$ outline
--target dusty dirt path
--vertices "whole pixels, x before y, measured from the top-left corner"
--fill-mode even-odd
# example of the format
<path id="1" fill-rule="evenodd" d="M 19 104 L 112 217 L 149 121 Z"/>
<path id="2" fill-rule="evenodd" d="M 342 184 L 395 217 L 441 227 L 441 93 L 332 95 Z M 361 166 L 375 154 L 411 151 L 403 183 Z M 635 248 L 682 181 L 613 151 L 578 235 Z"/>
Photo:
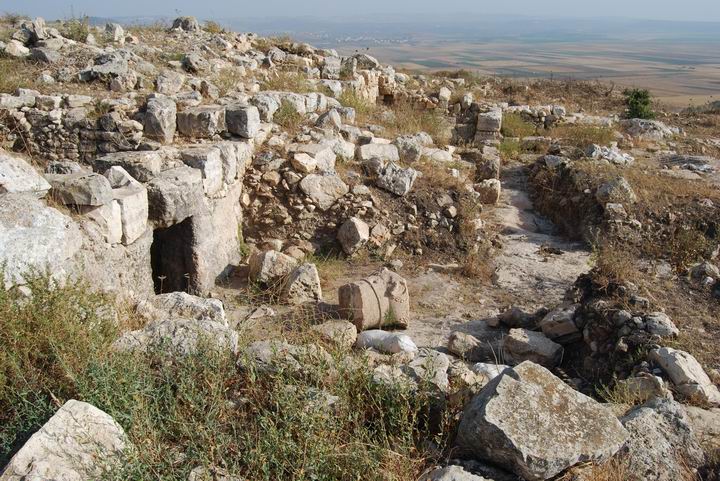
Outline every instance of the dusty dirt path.
<path id="1" fill-rule="evenodd" d="M 459 330 L 479 335 L 488 328 L 483 319 L 494 316 L 501 310 L 513 304 L 532 311 L 543 306 L 552 307 L 562 301 L 566 291 L 579 276 L 590 269 L 590 252 L 584 244 L 568 241 L 557 233 L 554 225 L 536 213 L 528 195 L 526 174 L 522 165 L 512 165 L 505 168 L 501 180 L 503 188 L 500 203 L 489 211 L 488 219 L 497 225 L 503 247 L 496 258 L 496 270 L 492 287 L 478 287 L 460 277 L 436 272 L 431 272 L 408 278 L 411 294 L 420 298 L 415 301 L 422 311 L 431 311 L 414 320 L 407 332 L 419 346 L 444 347 L 452 331 Z"/>
<path id="2" fill-rule="evenodd" d="M 503 188 L 501 202 L 491 213 L 500 227 L 501 237 L 504 246 L 497 260 L 496 283 L 498 287 L 526 299 L 525 307 L 538 307 L 561 301 L 567 288 L 571 286 L 579 276 L 589 270 L 590 252 L 584 243 L 571 242 L 557 234 L 555 227 L 551 222 L 537 214 L 528 195 L 525 176 L 521 166 L 507 168 L 503 174 Z"/>

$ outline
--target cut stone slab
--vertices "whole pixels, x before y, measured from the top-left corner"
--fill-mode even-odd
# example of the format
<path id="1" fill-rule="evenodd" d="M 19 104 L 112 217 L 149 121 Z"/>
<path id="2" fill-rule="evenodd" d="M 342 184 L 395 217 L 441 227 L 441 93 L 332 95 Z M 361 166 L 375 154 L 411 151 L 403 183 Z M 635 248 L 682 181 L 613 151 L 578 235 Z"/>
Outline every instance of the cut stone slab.
<path id="1" fill-rule="evenodd" d="M 306 263 L 294 269 L 290 274 L 283 288 L 282 295 L 282 299 L 289 304 L 298 305 L 313 302 L 317 302 L 322 299 L 322 293 L 319 274 L 316 265 L 311 263 Z"/>
<path id="2" fill-rule="evenodd" d="M 228 131 L 241 137 L 250 139 L 255 137 L 258 133 L 260 129 L 261 123 L 260 114 L 256 106 L 234 105 L 230 105 L 226 107 L 226 122 Z"/>
<path id="3" fill-rule="evenodd" d="M 71 218 L 48 206 L 32 194 L 0 194 L 0 265 L 4 265 L 4 281 L 7 286 L 23 283 L 25 275 L 32 271 L 43 272 L 47 269 L 56 280 L 64 280 L 73 257 L 82 247 L 82 238 L 79 227 Z"/>
<path id="4" fill-rule="evenodd" d="M 269 284 L 277 281 L 289 275 L 297 265 L 298 261 L 294 258 L 274 250 L 270 250 L 262 252 L 257 252 L 250 257 L 249 264 L 249 278 L 255 281 L 265 284 Z"/>
<path id="5" fill-rule="evenodd" d="M 113 349 L 123 352 L 145 352 L 157 349 L 161 349 L 175 355 L 188 355 L 196 353 L 202 348 L 212 348 L 226 353 L 238 354 L 238 334 L 224 323 L 206 320 L 188 319 L 169 319 L 152 322 L 142 329 L 126 333 L 112 344 Z"/>
<path id="6" fill-rule="evenodd" d="M 57 480 L 78 481 L 90 479 L 102 479 L 107 472 L 122 462 L 122 456 L 129 443 L 122 427 L 109 415 L 90 404 L 70 399 L 32 436 L 10 461 L 0 476 L 0 481 L 39 480 Z"/>
<path id="7" fill-rule="evenodd" d="M 133 243 L 144 234 L 147 229 L 149 214 L 148 190 L 142 184 L 134 183 L 123 187 L 117 188 L 112 190 L 113 197 L 120 207 L 122 231 L 122 244 L 129 245 Z"/>
<path id="8" fill-rule="evenodd" d="M 319 209 L 325 211 L 334 205 L 336 201 L 346 195 L 349 191 L 349 187 L 342 180 L 338 175 L 325 175 L 311 174 L 302 179 L 300 186 L 301 190 L 317 205 Z"/>
<path id="9" fill-rule="evenodd" d="M 163 167 L 163 157 L 158 151 L 137 151 L 135 152 L 120 152 L 105 155 L 96 159 L 94 162 L 97 171 L 104 172 L 114 166 L 118 166 L 123 168 L 135 179 L 141 182 L 147 182 L 160 173 Z"/>
<path id="10" fill-rule="evenodd" d="M 698 361 L 690 353 L 666 347 L 650 351 L 649 359 L 658 365 L 670 378 L 677 392 L 688 398 L 715 405 L 720 405 L 720 392 L 710 379 Z"/>
<path id="11" fill-rule="evenodd" d="M 525 329 L 511 329 L 509 333 L 503 340 L 503 354 L 506 361 L 516 364 L 526 361 L 531 361 L 549 368 L 555 367 L 560 362 L 563 352 L 563 347 L 547 338 L 543 333 L 532 331 Z"/>
<path id="12" fill-rule="evenodd" d="M 188 108 L 177 114 L 177 128 L 180 133 L 188 137 L 195 138 L 210 138 L 217 134 L 226 131 L 225 107 L 214 105 L 208 105 Z"/>
<path id="13" fill-rule="evenodd" d="M 51 188 L 50 184 L 26 161 L 18 156 L 12 155 L 1 149 L 0 150 L 0 194 L 7 193 L 28 193 L 40 198 L 44 197 Z"/>
<path id="14" fill-rule="evenodd" d="M 509 470 L 530 481 L 547 480 L 580 462 L 592 461 L 603 462 L 615 454 L 626 442 L 628 433 L 611 411 L 592 399 L 574 390 L 540 365 L 527 361 L 512 369 L 508 369 L 486 386 L 465 408 L 458 430 L 457 446 L 476 459 L 485 460 Z"/>
<path id="15" fill-rule="evenodd" d="M 388 269 L 384 268 L 378 272 L 363 279 L 340 287 L 338 293 L 340 309 L 346 319 L 351 320 L 357 327 L 359 331 L 389 326 L 407 327 L 410 319 L 410 308 L 409 293 L 405 279 Z"/>
<path id="16" fill-rule="evenodd" d="M 352 255 L 362 248 L 368 241 L 370 237 L 370 230 L 368 224 L 356 217 L 352 217 L 345 222 L 338 231 L 337 237 L 344 251 L 348 255 Z"/>
<path id="17" fill-rule="evenodd" d="M 386 162 L 398 162 L 400 159 L 399 151 L 397 146 L 392 144 L 381 144 L 371 143 L 358 147 L 357 151 L 356 160 L 363 162 L 371 159 L 376 158 Z"/>
<path id="18" fill-rule="evenodd" d="M 99 174 L 91 173 L 79 173 L 75 174 L 46 174 L 45 178 L 52 185 L 51 196 L 66 205 L 87 206 L 101 206 L 110 203 L 113 199 L 112 187 L 107 178 Z"/>
<path id="19" fill-rule="evenodd" d="M 181 158 L 185 164 L 201 171 L 203 178 L 203 186 L 205 194 L 211 195 L 220 190 L 223 184 L 223 162 L 221 150 L 212 145 L 208 146 L 203 145 L 201 146 L 194 146 L 184 150 L 181 153 Z"/>
<path id="20" fill-rule="evenodd" d="M 494 109 L 490 111 L 478 114 L 477 123 L 477 130 L 483 132 L 500 132 L 502 125 L 503 115 L 502 110 L 498 109 Z"/>
<path id="21" fill-rule="evenodd" d="M 204 212 L 206 208 L 204 196 L 204 190 L 201 171 L 187 166 L 181 166 L 161 173 L 147 184 L 149 203 L 150 207 L 149 218 L 157 227 L 169 227 L 179 223 L 191 216 Z"/>
<path id="22" fill-rule="evenodd" d="M 165 97 L 155 97 L 148 100 L 144 120 L 144 135 L 163 144 L 170 144 L 173 142 L 177 126 L 176 118 L 177 114 L 177 108 L 176 104 L 172 99 Z"/>

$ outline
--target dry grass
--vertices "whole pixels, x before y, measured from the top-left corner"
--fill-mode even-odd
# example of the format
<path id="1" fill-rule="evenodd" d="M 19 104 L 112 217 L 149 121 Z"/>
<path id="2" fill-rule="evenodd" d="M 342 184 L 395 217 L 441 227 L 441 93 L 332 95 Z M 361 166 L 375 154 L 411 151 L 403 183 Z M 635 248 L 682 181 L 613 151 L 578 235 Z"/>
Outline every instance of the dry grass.
<path id="1" fill-rule="evenodd" d="M 254 42 L 254 48 L 261 51 L 261 52 L 266 53 L 273 47 L 280 47 L 289 44 L 293 42 L 292 38 L 286 35 L 282 36 L 264 37 L 257 38 Z"/>
<path id="2" fill-rule="evenodd" d="M 422 176 L 417 180 L 416 184 L 418 188 L 426 188 L 432 190 L 443 190 L 460 192 L 464 190 L 465 181 L 471 177 L 470 167 L 461 167 L 460 176 L 456 177 L 451 174 L 451 167 L 421 158 L 421 160 L 413 164 L 413 168 L 421 172 Z"/>
<path id="3" fill-rule="evenodd" d="M 279 71 L 269 75 L 268 79 L 262 82 L 261 85 L 262 90 L 301 93 L 309 93 L 314 91 L 312 86 L 302 74 L 298 72 Z"/>
<path id="4" fill-rule="evenodd" d="M 451 137 L 451 131 L 448 122 L 439 110 L 431 110 L 419 108 L 403 101 L 392 106 L 391 111 L 393 115 L 389 116 L 387 120 L 378 122 L 385 127 L 390 136 L 409 135 L 421 132 L 426 132 L 432 137 L 436 145 L 442 146 L 447 145 Z"/>
<path id="5" fill-rule="evenodd" d="M 651 205 L 665 205 L 669 206 L 675 204 L 680 200 L 709 199 L 716 203 L 720 202 L 720 189 L 704 180 L 689 180 L 660 175 L 659 171 L 651 167 L 638 164 L 621 171 L 633 188 L 640 202 Z"/>
<path id="6" fill-rule="evenodd" d="M 509 112 L 503 115 L 502 128 L 501 132 L 504 137 L 514 137 L 521 138 L 536 135 L 537 133 L 537 128 L 534 123 L 525 120 L 522 114 Z"/>
<path id="7" fill-rule="evenodd" d="M 382 126 L 385 130 L 383 134 L 387 137 L 392 137 L 415 134 L 419 132 L 426 132 L 432 137 L 436 145 L 443 146 L 449 143 L 451 136 L 451 129 L 447 120 L 439 110 L 426 109 L 407 102 L 398 102 L 390 107 L 381 107 L 370 102 L 353 92 L 345 90 L 338 100 L 343 106 L 355 108 L 356 114 L 356 122 L 360 125 L 376 124 Z"/>
<path id="8" fill-rule="evenodd" d="M 551 129 L 547 136 L 560 139 L 569 145 L 583 149 L 592 144 L 596 144 L 604 146 L 615 140 L 615 133 L 613 129 L 607 127 L 579 124 L 567 124 L 557 126 Z"/>
<path id="9" fill-rule="evenodd" d="M 611 286 L 622 284 L 626 282 L 635 282 L 642 277 L 637 265 L 637 258 L 634 252 L 629 251 L 627 247 L 622 245 L 608 243 L 597 246 L 594 251 L 593 256 L 594 268 L 592 272 L 594 281 L 600 290 L 608 290 Z"/>
<path id="10" fill-rule="evenodd" d="M 605 402 L 618 405 L 634 406 L 641 405 L 648 400 L 644 398 L 637 392 L 631 392 L 626 385 L 617 382 L 617 379 L 614 379 L 610 385 L 601 384 L 597 390 L 599 395 Z"/>
<path id="11" fill-rule="evenodd" d="M 12 94 L 19 88 L 29 88 L 34 89 L 38 87 L 35 80 L 39 76 L 40 69 L 35 63 L 21 59 L 6 57 L 0 57 L 0 93 L 8 93 Z"/>
<path id="12" fill-rule="evenodd" d="M 574 480 L 576 475 L 581 473 L 580 478 L 584 481 L 628 481 L 636 479 L 640 480 L 634 477 L 634 473 L 630 470 L 630 463 L 626 456 L 621 455 L 617 455 L 603 464 L 591 465 L 586 465 L 579 468 L 575 468 L 558 479 L 558 481 L 569 481 Z"/>
<path id="13" fill-rule="evenodd" d="M 216 73 L 212 79 L 213 84 L 218 87 L 221 96 L 224 96 L 231 92 L 236 91 L 243 83 L 246 77 L 236 68 L 232 67 L 222 69 Z"/>
<path id="14" fill-rule="evenodd" d="M 357 123 L 362 124 L 371 123 L 373 114 L 377 111 L 378 107 L 353 91 L 349 89 L 345 89 L 338 100 L 343 106 L 352 108 L 355 110 Z"/>
<path id="15" fill-rule="evenodd" d="M 519 141 L 515 139 L 503 139 L 503 141 L 499 144 L 498 148 L 501 158 L 505 161 L 518 159 L 522 151 L 521 145 Z"/>

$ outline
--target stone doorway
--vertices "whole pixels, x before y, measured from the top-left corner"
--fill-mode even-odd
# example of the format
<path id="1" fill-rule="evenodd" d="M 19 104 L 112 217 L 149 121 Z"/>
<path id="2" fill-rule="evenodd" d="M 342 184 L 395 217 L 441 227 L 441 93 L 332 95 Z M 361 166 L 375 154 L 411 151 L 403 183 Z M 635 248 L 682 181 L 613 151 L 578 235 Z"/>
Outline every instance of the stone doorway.
<path id="1" fill-rule="evenodd" d="M 151 261 L 154 286 L 156 294 L 180 291 L 185 292 L 190 292 L 196 284 L 197 272 L 196 262 L 193 253 L 194 237 L 192 221 L 192 216 L 182 222 L 167 228 L 156 229 L 153 234 L 153 243 L 151 249 Z"/>

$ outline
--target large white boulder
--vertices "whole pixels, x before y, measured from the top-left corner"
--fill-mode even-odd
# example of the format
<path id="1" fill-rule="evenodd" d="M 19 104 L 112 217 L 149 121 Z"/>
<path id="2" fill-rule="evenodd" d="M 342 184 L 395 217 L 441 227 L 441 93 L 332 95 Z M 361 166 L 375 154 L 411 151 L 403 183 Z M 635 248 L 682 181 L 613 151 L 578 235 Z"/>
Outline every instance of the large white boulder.
<path id="1" fill-rule="evenodd" d="M 466 406 L 458 430 L 457 441 L 458 447 L 476 459 L 485 460 L 509 470 L 530 481 L 547 480 L 580 462 L 607 460 L 623 446 L 628 437 L 628 433 L 611 411 L 594 400 L 576 391 L 540 365 L 528 361 L 505 371 L 490 383 Z"/>
<path id="2" fill-rule="evenodd" d="M 689 472 L 701 466 L 704 461 L 704 456 L 693 431 L 688 417 L 683 406 L 669 399 L 655 398 L 644 405 L 637 407 L 620 419 L 631 436 L 623 449 L 624 457 L 628 463 L 628 472 L 633 473 L 640 479 L 650 479 L 660 481 L 672 481 L 685 479 Z"/>
<path id="3" fill-rule="evenodd" d="M 416 345 L 408 335 L 380 330 L 367 330 L 359 333 L 356 340 L 355 347 L 362 349 L 374 349 L 379 352 L 387 354 L 397 354 L 402 352 L 413 353 L 419 351 Z"/>
<path id="4" fill-rule="evenodd" d="M 690 354 L 686 352 L 667 347 L 663 347 L 650 352 L 649 359 L 658 365 L 670 378 L 677 392 L 688 398 L 715 405 L 720 405 L 720 392 L 710 379 L 698 361 Z"/>
<path id="5" fill-rule="evenodd" d="M 300 184 L 300 188 L 313 202 L 321 210 L 325 211 L 334 205 L 336 201 L 346 195 L 349 191 L 349 187 L 342 180 L 338 175 L 325 175 L 311 174 L 303 178 Z"/>
<path id="6" fill-rule="evenodd" d="M 282 297 L 285 302 L 295 305 L 311 302 L 319 302 L 322 298 L 322 292 L 318 270 L 314 263 L 306 263 L 294 269 L 290 274 L 283 287 Z"/>
<path id="7" fill-rule="evenodd" d="M 176 118 L 177 114 L 177 107 L 175 102 L 170 98 L 161 96 L 157 96 L 148 100 L 144 120 L 144 135 L 149 138 L 160 142 L 164 144 L 170 144 L 173 142 L 177 126 Z"/>
<path id="8" fill-rule="evenodd" d="M 512 363 L 518 364 L 524 361 L 531 361 L 549 368 L 556 366 L 560 362 L 563 352 L 563 347 L 549 339 L 543 333 L 522 329 L 511 329 L 509 333 L 503 340 L 502 344 L 504 359 Z"/>
<path id="9" fill-rule="evenodd" d="M 298 263 L 297 259 L 290 256 L 274 250 L 269 250 L 262 252 L 257 252 L 250 257 L 249 262 L 249 278 L 257 282 L 268 284 L 281 280 L 291 273 Z"/>
<path id="10" fill-rule="evenodd" d="M 25 444 L 10 461 L 0 476 L 0 481 L 45 480 L 82 481 L 92 479 L 102 479 L 106 473 L 121 462 L 123 451 L 130 445 L 121 426 L 110 416 L 93 405 L 70 399 Z"/>
<path id="11" fill-rule="evenodd" d="M 151 322 L 142 329 L 125 333 L 112 344 L 113 349 L 122 352 L 146 352 L 156 350 L 163 350 L 174 355 L 190 355 L 196 353 L 201 349 L 214 349 L 220 352 L 232 354 L 238 354 L 238 334 L 224 323 L 200 319 L 167 319 Z"/>
<path id="12" fill-rule="evenodd" d="M 0 149 L 0 194 L 7 193 L 28 193 L 38 197 L 44 197 L 51 187 L 49 183 L 27 162 L 23 159 Z"/>
<path id="13" fill-rule="evenodd" d="M 70 270 L 70 262 L 82 245 L 82 237 L 78 226 L 71 218 L 46 205 L 32 194 L 0 194 L 0 265 L 4 265 L 5 285 L 22 284 L 25 276 L 30 271 L 50 272 L 55 279 L 62 280 Z"/>

